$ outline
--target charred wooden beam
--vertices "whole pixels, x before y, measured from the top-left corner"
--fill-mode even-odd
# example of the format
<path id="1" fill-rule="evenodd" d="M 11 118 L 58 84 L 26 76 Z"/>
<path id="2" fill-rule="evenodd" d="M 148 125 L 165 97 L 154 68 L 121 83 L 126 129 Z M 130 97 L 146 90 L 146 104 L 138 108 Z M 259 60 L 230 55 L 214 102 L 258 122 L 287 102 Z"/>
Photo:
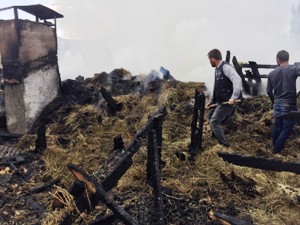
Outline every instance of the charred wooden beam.
<path id="1" fill-rule="evenodd" d="M 281 172 L 283 171 L 297 173 L 295 174 L 300 174 L 300 163 L 292 162 L 285 162 L 280 160 L 263 158 L 263 157 L 248 156 L 239 154 L 235 154 L 223 152 L 218 152 L 218 156 L 222 158 L 225 161 L 236 165 L 254 168 L 259 169 L 274 171 Z"/>
<path id="2" fill-rule="evenodd" d="M 253 78 L 252 74 L 247 74 L 247 73 L 243 76 L 248 79 L 253 79 Z M 260 78 L 268 78 L 268 75 L 262 74 L 260 74 Z"/>
<path id="3" fill-rule="evenodd" d="M 195 90 L 195 102 L 194 106 L 193 117 L 191 125 L 191 144 L 189 150 L 191 156 L 194 157 L 197 155 L 202 148 L 203 124 L 204 120 L 205 106 L 205 96 L 203 92 L 199 92 L 198 90 Z"/>
<path id="4" fill-rule="evenodd" d="M 114 145 L 113 150 L 121 150 L 125 148 L 123 139 L 121 135 L 117 135 L 119 136 L 114 137 L 113 141 Z"/>
<path id="5" fill-rule="evenodd" d="M 103 97 L 106 100 L 108 108 L 111 114 L 113 115 L 117 112 L 122 110 L 123 105 L 121 103 L 117 103 L 112 97 L 110 93 L 103 87 L 102 86 L 100 90 Z"/>
<path id="6" fill-rule="evenodd" d="M 159 164 L 160 168 L 164 167 L 166 163 L 161 158 L 162 144 L 163 140 L 162 136 L 163 130 L 163 119 L 166 114 L 167 114 L 166 107 L 160 109 L 159 113 L 163 116 L 159 116 L 155 118 L 154 117 L 153 126 L 154 131 L 155 129 L 156 134 L 157 146 L 158 150 Z"/>
<path id="7" fill-rule="evenodd" d="M 198 117 L 198 111 L 200 108 L 200 102 L 198 96 L 199 96 L 199 92 L 196 88 L 194 98 L 195 100 L 193 112 L 193 116 L 191 126 L 191 144 L 189 149 L 190 155 L 194 156 L 198 153 L 199 149 L 197 147 L 197 137 L 198 129 L 197 125 Z"/>
<path id="8" fill-rule="evenodd" d="M 114 214 L 107 216 L 103 216 L 94 220 L 91 224 L 90 222 L 89 225 L 111 225 L 118 219 L 116 215 Z"/>
<path id="9" fill-rule="evenodd" d="M 113 194 L 105 191 L 101 185 L 99 184 L 91 177 L 84 171 L 80 169 L 75 165 L 69 163 L 67 166 L 69 169 L 77 179 L 85 183 L 85 185 L 90 193 L 93 194 L 104 203 L 107 207 L 113 211 L 113 213 L 117 215 L 119 219 L 120 219 L 127 225 L 137 225 L 138 223 L 122 208 L 115 202 L 113 198 Z"/>
<path id="10" fill-rule="evenodd" d="M 101 185 L 104 191 L 108 191 L 115 187 L 120 179 L 130 167 L 132 164 L 132 158 L 139 149 L 141 145 L 141 139 L 145 138 L 147 134 L 151 129 L 155 129 L 160 139 L 162 144 L 161 127 L 163 118 L 166 114 L 166 108 L 164 107 L 157 112 L 150 116 L 145 126 L 134 135 L 133 141 L 127 148 L 120 151 L 114 151 L 113 155 L 109 157 L 104 166 L 102 167 L 93 174 L 93 178 L 97 183 Z M 80 183 L 74 182 L 69 192 L 75 197 L 75 202 L 80 202 L 85 188 L 79 188 Z M 59 207 L 63 205 L 63 203 L 59 203 L 59 200 L 55 199 L 54 202 L 54 208 Z M 94 202 L 100 201 L 92 192 L 90 196 Z M 77 190 L 78 196 L 74 196 L 73 190 Z"/>
<path id="11" fill-rule="evenodd" d="M 217 212 L 216 211 L 213 215 L 217 218 L 226 222 L 232 225 L 253 225 L 253 223 L 246 222 L 242 220 L 236 218 L 232 216 L 224 214 Z"/>
<path id="12" fill-rule="evenodd" d="M 163 204 L 162 199 L 161 174 L 160 169 L 160 159 L 158 151 L 157 139 L 156 132 L 157 131 L 153 130 L 148 133 L 148 150 L 147 171 L 147 179 L 149 183 L 153 188 L 154 198 L 155 215 L 154 220 L 155 224 L 161 225 L 165 224 L 164 223 Z"/>
<path id="13" fill-rule="evenodd" d="M 242 81 L 243 88 L 246 93 L 250 93 L 250 87 L 248 83 L 245 79 L 244 75 L 243 74 L 242 68 L 239 64 L 236 57 L 234 56 L 232 60 L 232 62 L 236 70 L 240 77 L 241 77 Z"/>
<path id="14" fill-rule="evenodd" d="M 130 167 L 133 163 L 132 158 L 133 156 L 138 150 L 141 146 L 141 142 L 137 140 L 134 140 L 126 149 L 126 150 L 118 152 L 106 162 L 105 166 L 96 174 L 96 176 L 102 184 L 103 188 L 107 191 L 110 190 L 117 185 L 117 184 L 120 179 Z M 101 176 L 105 176 L 102 178 L 101 180 Z"/>
<path id="15" fill-rule="evenodd" d="M 231 55 L 230 51 L 227 51 L 226 54 L 226 60 L 225 60 L 228 64 L 230 61 L 230 55 Z"/>
<path id="16" fill-rule="evenodd" d="M 201 92 L 199 96 L 199 103 L 200 107 L 199 110 L 199 118 L 198 131 L 198 135 L 197 142 L 198 146 L 197 146 L 199 150 L 201 150 L 203 146 L 202 147 L 203 133 L 204 118 L 205 110 L 205 96 L 204 92 Z"/>
<path id="17" fill-rule="evenodd" d="M 28 191 L 28 194 L 39 193 L 45 191 L 50 188 L 54 185 L 58 183 L 60 181 L 57 179 L 53 179 L 41 185 L 36 186 L 32 188 Z"/>
<path id="18" fill-rule="evenodd" d="M 116 152 L 106 161 L 105 165 L 96 172 L 95 176 L 102 185 L 105 191 L 110 190 L 117 185 L 118 180 L 122 177 L 132 164 L 132 158 L 137 151 L 138 151 L 141 146 L 141 139 L 146 137 L 150 130 L 155 129 L 158 137 L 159 145 L 159 154 L 161 154 L 162 136 L 162 120 L 166 114 L 166 108 L 164 107 L 157 112 L 150 116 L 145 126 L 137 132 L 134 136 L 133 142 L 124 150 Z M 162 162 L 160 159 L 160 163 Z"/>
<path id="19" fill-rule="evenodd" d="M 153 114 L 149 117 L 147 122 L 143 128 L 137 131 L 135 135 L 134 134 L 134 139 L 146 138 L 149 131 L 153 129 L 155 120 L 158 121 L 162 120 L 167 114 L 166 107 L 162 107 L 159 111 Z"/>
<path id="20" fill-rule="evenodd" d="M 257 68 L 270 69 L 274 69 L 278 67 L 278 65 L 261 64 L 257 64 Z M 240 66 L 243 68 L 251 68 L 252 66 L 249 61 L 249 64 L 245 63 L 241 64 Z"/>
<path id="21" fill-rule="evenodd" d="M 42 152 L 47 148 L 46 135 L 46 125 L 43 123 L 41 123 L 38 128 L 37 131 L 37 137 L 36 141 L 35 150 L 37 152 Z"/>
<path id="22" fill-rule="evenodd" d="M 249 65 L 251 69 L 253 77 L 256 81 L 257 82 L 261 82 L 261 78 L 260 74 L 258 70 L 258 66 L 256 62 L 252 61 L 249 61 Z"/>
<path id="23" fill-rule="evenodd" d="M 106 215 L 102 216 L 102 215 L 97 216 L 95 220 L 88 224 L 91 225 L 111 225 L 115 224 L 115 223 L 118 219 L 118 217 L 114 214 L 109 214 L 111 215 Z M 130 209 L 130 205 L 129 207 L 125 207 L 126 212 L 127 211 Z"/>

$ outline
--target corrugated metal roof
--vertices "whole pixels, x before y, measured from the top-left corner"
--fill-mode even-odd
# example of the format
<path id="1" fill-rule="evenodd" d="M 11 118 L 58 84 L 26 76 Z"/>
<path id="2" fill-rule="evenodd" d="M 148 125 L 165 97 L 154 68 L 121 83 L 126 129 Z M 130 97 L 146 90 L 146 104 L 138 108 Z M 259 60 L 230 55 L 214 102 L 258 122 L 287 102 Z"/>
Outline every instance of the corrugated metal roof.
<path id="1" fill-rule="evenodd" d="M 0 11 L 7 10 L 7 9 L 16 8 L 22 10 L 35 16 L 39 18 L 40 19 L 50 19 L 59 18 L 63 18 L 63 15 L 62 15 L 51 9 L 47 7 L 40 4 L 38 4 L 36 5 L 18 6 L 13 6 L 5 8 L 0 9 Z"/>

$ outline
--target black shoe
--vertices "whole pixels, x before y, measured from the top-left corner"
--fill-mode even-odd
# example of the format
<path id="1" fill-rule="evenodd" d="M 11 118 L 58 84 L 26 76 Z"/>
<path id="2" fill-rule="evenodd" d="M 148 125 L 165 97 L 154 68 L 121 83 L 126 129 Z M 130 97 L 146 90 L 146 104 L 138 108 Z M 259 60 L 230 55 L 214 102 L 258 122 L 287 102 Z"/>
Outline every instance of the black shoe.
<path id="1" fill-rule="evenodd" d="M 279 150 L 280 151 L 276 150 L 273 149 L 272 152 L 274 154 L 281 154 L 281 151 Z"/>
<path id="2" fill-rule="evenodd" d="M 227 148 L 231 147 L 230 146 L 229 144 L 225 143 L 221 143 L 221 145 Z"/>

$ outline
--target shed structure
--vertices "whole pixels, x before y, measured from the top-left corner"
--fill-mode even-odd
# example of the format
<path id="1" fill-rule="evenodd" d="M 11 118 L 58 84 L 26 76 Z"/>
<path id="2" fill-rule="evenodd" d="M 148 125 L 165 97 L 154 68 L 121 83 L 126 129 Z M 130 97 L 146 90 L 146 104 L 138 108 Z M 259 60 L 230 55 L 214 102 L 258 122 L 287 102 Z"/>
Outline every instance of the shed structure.
<path id="1" fill-rule="evenodd" d="M 27 6 L 14 6 L 0 9 L 0 14 L 5 10 L 14 10 L 14 18 L 10 20 L 0 20 L 0 49 L 4 87 L 6 123 L 7 131 L 12 134 L 24 134 L 30 131 L 35 121 L 38 117 L 45 106 L 60 94 L 60 78 L 57 55 L 57 46 L 56 19 L 64 16 L 42 5 L 29 5 Z M 35 21 L 19 19 L 18 10 L 22 10 L 35 16 Z M 47 19 L 54 20 L 54 23 L 47 21 Z"/>

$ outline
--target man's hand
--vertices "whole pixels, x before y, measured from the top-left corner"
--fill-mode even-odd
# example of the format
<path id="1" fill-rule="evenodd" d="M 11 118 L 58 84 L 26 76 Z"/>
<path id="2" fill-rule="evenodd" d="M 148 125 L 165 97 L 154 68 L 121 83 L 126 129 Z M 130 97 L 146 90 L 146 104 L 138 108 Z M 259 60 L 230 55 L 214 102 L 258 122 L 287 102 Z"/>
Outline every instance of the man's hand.
<path id="1" fill-rule="evenodd" d="M 235 99 L 229 99 L 228 102 L 229 105 L 231 105 L 235 104 Z"/>
<path id="2" fill-rule="evenodd" d="M 206 108 L 208 108 L 214 103 L 208 103 L 206 106 Z"/>
<path id="3" fill-rule="evenodd" d="M 217 104 L 212 103 L 208 103 L 205 108 L 206 109 L 208 110 L 217 106 Z"/>

